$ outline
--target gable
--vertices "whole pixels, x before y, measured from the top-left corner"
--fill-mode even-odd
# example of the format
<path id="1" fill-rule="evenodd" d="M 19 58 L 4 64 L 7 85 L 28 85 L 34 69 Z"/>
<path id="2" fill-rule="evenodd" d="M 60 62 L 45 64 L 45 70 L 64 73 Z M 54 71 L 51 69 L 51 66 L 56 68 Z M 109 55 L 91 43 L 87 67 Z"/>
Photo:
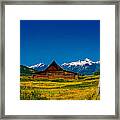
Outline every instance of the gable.
<path id="1" fill-rule="evenodd" d="M 57 68 L 55 66 L 51 66 L 46 70 L 50 71 L 49 70 L 53 71 L 57 71 Z"/>
<path id="2" fill-rule="evenodd" d="M 54 60 L 46 69 L 45 71 L 63 71 L 63 69 L 58 65 L 57 64 Z"/>

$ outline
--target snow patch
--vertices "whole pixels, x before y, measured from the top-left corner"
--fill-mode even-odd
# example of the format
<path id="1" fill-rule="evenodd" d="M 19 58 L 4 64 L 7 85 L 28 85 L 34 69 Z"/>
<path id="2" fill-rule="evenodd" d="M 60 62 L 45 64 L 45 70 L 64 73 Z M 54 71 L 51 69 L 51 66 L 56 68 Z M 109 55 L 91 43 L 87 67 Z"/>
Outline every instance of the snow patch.
<path id="1" fill-rule="evenodd" d="M 28 67 L 30 68 L 36 68 L 45 66 L 45 64 L 41 63 L 37 64 L 34 65 Z"/>
<path id="2" fill-rule="evenodd" d="M 80 60 L 78 61 L 68 63 L 64 63 L 60 66 L 82 66 L 86 65 L 99 64 L 100 62 L 101 61 L 94 62 L 91 60 L 87 58 L 85 60 L 81 61 Z"/>

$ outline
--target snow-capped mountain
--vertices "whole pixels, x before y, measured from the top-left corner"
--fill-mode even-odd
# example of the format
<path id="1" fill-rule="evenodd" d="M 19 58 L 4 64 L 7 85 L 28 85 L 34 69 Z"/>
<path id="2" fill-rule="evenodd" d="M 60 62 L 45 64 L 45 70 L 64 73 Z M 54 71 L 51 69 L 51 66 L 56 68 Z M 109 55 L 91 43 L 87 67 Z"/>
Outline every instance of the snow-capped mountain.
<path id="1" fill-rule="evenodd" d="M 43 70 L 48 66 L 43 63 L 38 63 L 40 64 L 36 64 L 28 67 L 31 68 L 32 68 L 36 70 L 41 71 Z"/>
<path id="2" fill-rule="evenodd" d="M 95 64 L 99 64 L 100 62 L 101 61 L 94 62 L 87 58 L 85 60 L 81 61 L 80 60 L 78 61 L 68 63 L 64 63 L 60 66 L 82 66 Z"/>
<path id="3" fill-rule="evenodd" d="M 100 61 L 94 62 L 91 60 L 87 58 L 85 60 L 79 61 L 81 60 L 77 61 L 68 63 L 64 63 L 60 66 L 63 68 L 67 70 L 75 72 L 86 75 L 90 75 L 94 73 L 95 72 L 100 70 Z"/>
<path id="4" fill-rule="evenodd" d="M 82 75 L 90 75 L 94 73 L 95 72 L 100 70 L 100 61 L 97 61 L 95 62 L 87 58 L 84 60 L 80 60 L 72 62 L 66 63 L 64 63 L 60 65 L 63 69 L 71 71 L 78 73 Z M 41 71 L 45 69 L 46 68 L 48 68 L 46 67 L 48 66 L 43 63 L 38 63 L 40 64 L 33 65 L 28 68 L 32 68 L 36 70 Z"/>

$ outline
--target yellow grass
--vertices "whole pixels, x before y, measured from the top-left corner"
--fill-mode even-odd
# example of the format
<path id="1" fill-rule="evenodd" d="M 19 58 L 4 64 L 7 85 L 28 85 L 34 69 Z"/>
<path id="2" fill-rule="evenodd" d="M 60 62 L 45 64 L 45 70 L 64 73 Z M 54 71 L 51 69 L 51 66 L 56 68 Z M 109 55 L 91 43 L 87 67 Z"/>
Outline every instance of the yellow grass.
<path id="1" fill-rule="evenodd" d="M 99 100 L 100 98 L 98 86 L 99 80 L 99 76 L 84 76 L 84 78 L 76 80 L 60 80 L 62 79 L 55 80 L 39 79 L 35 79 L 26 77 L 22 77 L 20 83 L 20 99 L 23 100 Z"/>

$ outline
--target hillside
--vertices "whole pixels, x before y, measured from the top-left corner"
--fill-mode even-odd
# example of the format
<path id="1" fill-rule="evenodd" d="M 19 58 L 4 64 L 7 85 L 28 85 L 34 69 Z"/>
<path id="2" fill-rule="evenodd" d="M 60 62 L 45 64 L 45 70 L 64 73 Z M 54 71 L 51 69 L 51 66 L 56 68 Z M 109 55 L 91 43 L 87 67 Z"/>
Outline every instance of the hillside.
<path id="1" fill-rule="evenodd" d="M 36 72 L 38 71 L 33 69 L 34 68 L 29 68 L 25 66 L 21 65 L 20 66 L 20 75 L 23 76 L 30 76 Z"/>

